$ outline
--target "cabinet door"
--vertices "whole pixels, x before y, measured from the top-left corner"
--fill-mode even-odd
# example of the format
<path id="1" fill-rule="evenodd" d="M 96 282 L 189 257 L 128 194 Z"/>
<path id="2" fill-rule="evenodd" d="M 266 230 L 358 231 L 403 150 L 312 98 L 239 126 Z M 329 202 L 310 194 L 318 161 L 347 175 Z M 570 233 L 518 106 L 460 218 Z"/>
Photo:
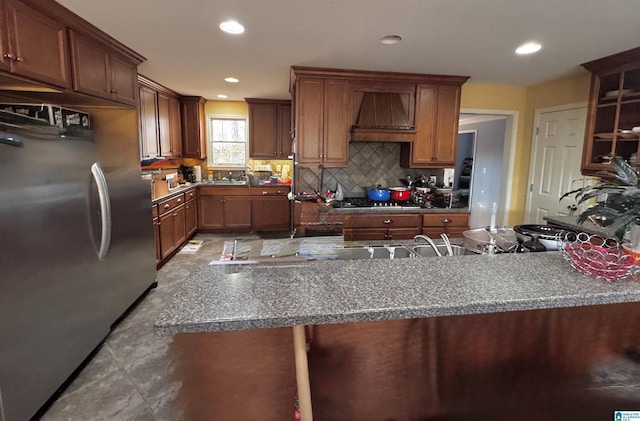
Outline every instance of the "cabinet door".
<path id="1" fill-rule="evenodd" d="M 320 164 L 322 161 L 323 149 L 323 125 L 324 121 L 323 112 L 324 84 L 322 78 L 316 78 L 300 77 L 296 84 L 296 133 L 297 151 L 296 158 L 300 164 Z"/>
<path id="2" fill-rule="evenodd" d="M 387 233 L 387 237 L 384 239 L 393 240 L 408 240 L 412 239 L 417 235 L 421 234 L 421 228 L 417 227 L 413 228 L 397 228 L 389 229 Z"/>
<path id="3" fill-rule="evenodd" d="M 438 85 L 418 85 L 416 96 L 416 138 L 414 143 L 410 145 L 411 151 L 411 164 L 417 166 L 430 164 L 435 160 L 434 146 L 436 131 Z"/>
<path id="4" fill-rule="evenodd" d="M 252 230 L 259 231 L 286 231 L 290 229 L 290 201 L 285 197 L 255 197 L 251 199 L 251 208 Z"/>
<path id="5" fill-rule="evenodd" d="M 72 58 L 73 66 L 73 86 L 74 90 L 84 93 L 105 98 L 110 98 L 109 87 L 109 76 L 108 71 L 109 61 L 108 54 L 102 46 L 73 31 L 69 31 L 71 43 Z"/>
<path id="6" fill-rule="evenodd" d="M 137 99 L 136 95 L 137 91 L 137 66 L 115 54 L 109 54 L 108 80 L 109 86 L 108 90 L 112 99 L 122 103 L 134 105 Z"/>
<path id="7" fill-rule="evenodd" d="M 173 212 L 169 212 L 159 217 L 159 232 L 160 240 L 161 260 L 169 256 L 175 249 L 174 239 L 175 225 L 175 220 L 173 216 Z"/>
<path id="8" fill-rule="evenodd" d="M 141 154 L 142 158 L 155 158 L 159 156 L 159 150 L 157 118 L 157 95 L 156 91 L 143 85 L 140 85 L 139 103 L 140 123 L 140 134 Z"/>
<path id="9" fill-rule="evenodd" d="M 387 239 L 387 228 L 344 228 L 344 241 L 358 241 L 383 240 Z"/>
<path id="10" fill-rule="evenodd" d="M 251 229 L 251 203 L 249 197 L 241 196 L 225 196 L 224 199 L 223 216 L 225 228 L 248 229 Z"/>
<path id="11" fill-rule="evenodd" d="M 435 161 L 442 166 L 455 166 L 456 154 L 456 143 L 458 130 L 459 112 L 459 101 L 461 88 L 459 86 L 441 85 L 438 89 L 437 112 L 437 118 L 434 150 L 435 156 Z"/>
<path id="12" fill-rule="evenodd" d="M 185 205 L 185 223 L 186 237 L 189 238 L 192 236 L 197 229 L 198 225 L 197 216 L 198 208 L 197 204 L 197 200 L 189 200 Z"/>
<path id="13" fill-rule="evenodd" d="M 158 92 L 157 97 L 157 104 L 158 112 L 157 116 L 158 126 L 158 134 L 160 155 L 164 157 L 171 157 L 175 156 L 172 148 L 170 124 L 170 100 L 168 96 L 162 92 Z"/>
<path id="14" fill-rule="evenodd" d="M 8 56 L 10 53 L 8 41 L 8 30 L 0 29 L 0 70 L 10 71 L 11 60 Z M 0 1 L 0 23 L 3 28 L 8 28 L 8 17 L 6 13 L 6 7 L 4 2 Z"/>
<path id="15" fill-rule="evenodd" d="M 183 135 L 182 138 L 183 145 L 182 152 L 183 157 L 188 158 L 202 159 L 206 158 L 205 122 L 204 107 L 205 98 L 197 97 L 182 97 L 181 102 L 182 130 Z"/>
<path id="16" fill-rule="evenodd" d="M 292 154 L 291 119 L 291 105 L 278 104 L 277 108 L 278 128 L 277 132 L 278 136 L 277 142 L 278 148 L 278 157 L 284 159 L 288 158 Z"/>
<path id="17" fill-rule="evenodd" d="M 208 196 L 202 195 L 198 201 L 198 227 L 201 229 L 219 229 L 224 227 L 223 210 L 224 200 L 224 196 Z"/>
<path id="18" fill-rule="evenodd" d="M 60 87 L 71 87 L 68 61 L 69 53 L 66 32 L 66 27 L 60 23 L 16 0 L 6 0 L 6 10 L 8 34 L 7 50 L 3 54 L 11 54 L 5 65 L 13 73 Z"/>
<path id="19" fill-rule="evenodd" d="M 160 224 L 159 217 L 158 219 L 157 217 L 153 219 L 154 231 L 154 237 L 156 248 L 156 263 L 157 265 L 160 261 L 162 257 L 161 245 L 160 238 Z"/>
<path id="20" fill-rule="evenodd" d="M 180 102 L 178 98 L 170 96 L 169 99 L 169 133 L 171 148 L 175 157 L 182 157 L 182 134 L 181 125 Z"/>
<path id="21" fill-rule="evenodd" d="M 174 248 L 180 247 L 186 240 L 186 222 L 185 205 L 179 207 L 174 210 L 172 215 L 174 220 L 174 224 L 173 226 L 174 230 L 173 234 Z"/>
<path id="22" fill-rule="evenodd" d="M 339 79 L 326 79 L 324 89 L 324 127 L 323 140 L 324 144 L 323 157 L 323 162 L 325 167 L 346 167 L 348 164 L 348 137 L 351 118 L 349 112 L 349 89 L 347 80 Z"/>
<path id="23" fill-rule="evenodd" d="M 249 145 L 250 157 L 256 159 L 272 159 L 278 157 L 277 132 L 278 115 L 277 114 L 277 105 L 274 103 L 251 103 L 249 106 Z"/>

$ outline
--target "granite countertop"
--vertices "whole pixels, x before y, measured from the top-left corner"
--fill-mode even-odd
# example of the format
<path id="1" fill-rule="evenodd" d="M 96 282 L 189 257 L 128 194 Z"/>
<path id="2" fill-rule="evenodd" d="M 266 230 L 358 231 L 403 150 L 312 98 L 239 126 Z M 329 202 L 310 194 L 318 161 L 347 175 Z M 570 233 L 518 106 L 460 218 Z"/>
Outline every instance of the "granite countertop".
<path id="1" fill-rule="evenodd" d="M 228 265 L 211 265 L 200 268 L 191 273 L 181 289 L 156 320 L 155 332 L 166 334 L 283 327 L 308 324 L 325 324 L 428 317 L 567 307 L 640 301 L 640 274 L 614 283 L 578 273 L 557 252 L 382 260 L 374 260 L 282 262 L 278 264 Z"/>

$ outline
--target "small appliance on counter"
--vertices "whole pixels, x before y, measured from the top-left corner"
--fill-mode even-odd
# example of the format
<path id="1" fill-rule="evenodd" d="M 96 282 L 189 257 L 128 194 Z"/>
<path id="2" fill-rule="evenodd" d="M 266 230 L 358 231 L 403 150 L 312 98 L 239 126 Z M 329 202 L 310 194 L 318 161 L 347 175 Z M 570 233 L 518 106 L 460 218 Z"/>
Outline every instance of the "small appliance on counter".
<path id="1" fill-rule="evenodd" d="M 196 180 L 196 176 L 195 171 L 193 166 L 185 166 L 181 164 L 179 168 L 179 173 L 183 181 L 188 182 L 195 182 Z"/>

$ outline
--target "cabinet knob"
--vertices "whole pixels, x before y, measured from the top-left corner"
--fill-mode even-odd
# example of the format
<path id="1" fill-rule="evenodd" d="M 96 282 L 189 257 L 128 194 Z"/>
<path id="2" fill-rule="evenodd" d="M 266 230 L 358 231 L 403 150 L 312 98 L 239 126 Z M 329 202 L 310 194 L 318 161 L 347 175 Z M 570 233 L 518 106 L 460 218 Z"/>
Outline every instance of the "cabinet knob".
<path id="1" fill-rule="evenodd" d="M 394 222 L 390 219 L 387 219 L 382 222 L 385 224 L 391 224 Z"/>
<path id="2" fill-rule="evenodd" d="M 7 53 L 3 55 L 3 58 L 14 59 L 14 55 L 10 53 Z"/>
<path id="3" fill-rule="evenodd" d="M 263 191 L 262 194 L 263 195 L 268 195 L 268 192 L 267 191 Z"/>
<path id="4" fill-rule="evenodd" d="M 15 56 L 15 61 L 19 62 L 23 62 L 24 61 L 22 57 L 18 56 L 16 58 Z"/>
<path id="5" fill-rule="evenodd" d="M 443 223 L 447 224 L 452 222 L 450 219 L 446 218 L 442 220 L 442 224 Z"/>
<path id="6" fill-rule="evenodd" d="M 111 89 L 110 88 L 109 93 L 114 94 L 119 94 L 119 91 L 116 89 Z"/>
<path id="7" fill-rule="evenodd" d="M 180 198 L 179 198 L 177 199 L 177 203 L 179 203 L 183 200 Z"/>
<path id="8" fill-rule="evenodd" d="M 165 204 L 164 207 L 166 209 L 168 209 L 170 206 L 170 204 Z"/>

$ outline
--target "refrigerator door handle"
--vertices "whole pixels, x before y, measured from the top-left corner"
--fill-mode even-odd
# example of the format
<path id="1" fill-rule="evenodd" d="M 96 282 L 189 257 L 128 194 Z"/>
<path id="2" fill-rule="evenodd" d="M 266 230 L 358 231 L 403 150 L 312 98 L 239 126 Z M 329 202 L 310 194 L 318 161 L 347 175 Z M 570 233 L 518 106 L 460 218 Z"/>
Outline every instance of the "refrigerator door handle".
<path id="1" fill-rule="evenodd" d="M 100 205 L 102 228 L 100 246 L 97 255 L 99 260 L 104 260 L 107 254 L 110 245 L 111 237 L 111 212 L 110 199 L 106 179 L 103 171 L 99 164 L 96 161 L 91 167 L 91 172 L 96 183 Z"/>

